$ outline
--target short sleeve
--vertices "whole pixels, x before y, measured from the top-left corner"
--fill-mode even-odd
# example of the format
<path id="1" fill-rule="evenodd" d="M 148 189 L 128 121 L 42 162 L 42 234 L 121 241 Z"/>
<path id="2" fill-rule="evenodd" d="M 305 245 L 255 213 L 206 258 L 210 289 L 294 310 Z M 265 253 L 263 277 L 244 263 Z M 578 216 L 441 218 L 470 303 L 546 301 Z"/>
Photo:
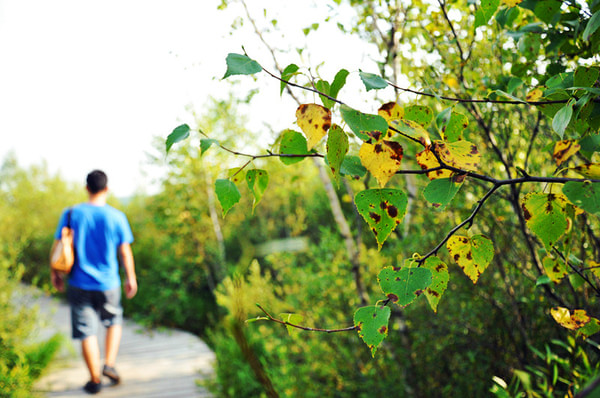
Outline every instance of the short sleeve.
<path id="1" fill-rule="evenodd" d="M 124 243 L 132 243 L 134 240 L 132 231 L 129 223 L 124 213 L 121 213 L 120 222 L 119 241 L 119 245 L 123 244 Z"/>

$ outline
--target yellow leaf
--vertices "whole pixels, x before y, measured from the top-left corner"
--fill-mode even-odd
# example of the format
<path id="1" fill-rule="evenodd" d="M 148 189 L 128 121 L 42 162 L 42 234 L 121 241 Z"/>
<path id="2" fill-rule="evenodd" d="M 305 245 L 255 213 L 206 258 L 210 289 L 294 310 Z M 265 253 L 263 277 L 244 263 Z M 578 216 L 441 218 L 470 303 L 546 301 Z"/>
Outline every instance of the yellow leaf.
<path id="1" fill-rule="evenodd" d="M 580 145 L 574 140 L 564 140 L 556 143 L 554 150 L 553 157 L 555 159 L 557 166 L 559 166 L 566 161 L 573 155 L 579 151 Z"/>
<path id="2" fill-rule="evenodd" d="M 585 310 L 574 310 L 570 311 L 569 309 L 562 307 L 556 307 L 551 309 L 551 313 L 556 322 L 567 329 L 576 330 L 586 325 L 591 319 L 587 314 Z"/>
<path id="3" fill-rule="evenodd" d="M 435 141 L 434 147 L 436 152 L 440 157 L 442 161 L 448 165 L 465 170 L 474 171 L 478 168 L 480 161 L 480 155 L 475 145 L 467 141 L 461 140 L 453 142 Z"/>
<path id="4" fill-rule="evenodd" d="M 403 152 L 402 146 L 399 143 L 391 141 L 384 141 L 375 144 L 363 143 L 359 152 L 359 156 L 363 165 L 372 173 L 379 183 L 380 187 L 384 187 L 392 176 L 400 169 Z"/>
<path id="5" fill-rule="evenodd" d="M 443 82 L 449 87 L 453 89 L 457 89 L 460 87 L 459 83 L 457 79 L 451 76 L 446 76 L 443 78 Z"/>
<path id="6" fill-rule="evenodd" d="M 534 102 L 539 100 L 543 95 L 543 90 L 540 88 L 536 88 L 534 89 L 529 91 L 526 96 L 526 101 L 530 102 Z M 520 1 L 516 2 L 519 3 Z M 512 7 L 514 6 L 509 6 Z"/>
<path id="7" fill-rule="evenodd" d="M 441 166 L 432 152 L 429 148 L 428 148 L 416 154 L 416 160 L 423 170 L 435 168 Z M 433 171 L 427 173 L 428 179 L 433 180 L 439 178 L 449 178 L 453 173 L 452 171 L 444 169 Z"/>
<path id="8" fill-rule="evenodd" d="M 380 107 L 378 111 L 378 115 L 382 116 L 386 121 L 389 125 L 391 121 L 397 120 L 403 118 L 404 114 L 404 108 L 399 105 L 395 102 L 389 102 L 384 104 Z M 388 139 L 393 135 L 393 131 L 388 129 L 387 134 Z"/>
<path id="9" fill-rule="evenodd" d="M 296 114 L 298 125 L 306 136 L 307 138 L 307 150 L 310 150 L 324 137 L 331 126 L 331 111 L 323 106 L 315 104 L 303 104 L 298 107 Z"/>
<path id="10" fill-rule="evenodd" d="M 587 178 L 596 179 L 600 178 L 600 163 L 590 163 L 582 165 L 573 168 L 573 170 Z"/>

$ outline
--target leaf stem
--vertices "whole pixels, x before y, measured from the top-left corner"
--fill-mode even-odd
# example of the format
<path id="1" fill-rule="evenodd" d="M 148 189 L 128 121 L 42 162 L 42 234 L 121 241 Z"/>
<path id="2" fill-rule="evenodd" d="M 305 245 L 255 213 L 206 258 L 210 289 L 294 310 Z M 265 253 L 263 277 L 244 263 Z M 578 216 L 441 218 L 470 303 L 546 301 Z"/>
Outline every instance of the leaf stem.
<path id="1" fill-rule="evenodd" d="M 356 330 L 356 326 L 349 327 L 345 328 L 335 329 L 328 329 L 314 328 L 293 324 L 289 322 L 280 320 L 275 318 L 268 313 L 260 304 L 256 304 L 259 309 L 267 316 L 268 320 L 284 325 L 307 331 L 315 332 L 334 333 L 351 331 Z"/>

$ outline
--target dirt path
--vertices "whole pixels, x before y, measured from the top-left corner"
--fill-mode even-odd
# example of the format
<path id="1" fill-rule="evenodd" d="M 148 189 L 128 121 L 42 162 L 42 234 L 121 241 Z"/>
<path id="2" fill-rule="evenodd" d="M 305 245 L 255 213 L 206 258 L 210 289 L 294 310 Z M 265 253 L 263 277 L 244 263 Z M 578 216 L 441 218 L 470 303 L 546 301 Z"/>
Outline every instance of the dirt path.
<path id="1" fill-rule="evenodd" d="M 206 389 L 198 386 L 197 382 L 211 373 L 214 354 L 202 340 L 192 334 L 178 330 L 148 331 L 130 321 L 124 323 L 123 336 L 116 367 L 122 378 L 122 383 L 116 386 L 110 386 L 108 379 L 103 380 L 103 389 L 98 396 L 107 397 L 163 397 L 167 398 L 184 397 L 211 397 Z M 79 342 L 70 339 L 70 312 L 67 304 L 51 297 L 41 296 L 31 300 L 27 305 L 39 304 L 40 314 L 46 319 L 40 327 L 40 339 L 47 338 L 58 332 L 65 336 L 65 348 L 61 351 L 44 376 L 36 385 L 36 390 L 50 397 L 80 397 L 89 396 L 81 389 L 89 377 L 80 353 Z M 104 333 L 99 336 L 103 349 Z"/>

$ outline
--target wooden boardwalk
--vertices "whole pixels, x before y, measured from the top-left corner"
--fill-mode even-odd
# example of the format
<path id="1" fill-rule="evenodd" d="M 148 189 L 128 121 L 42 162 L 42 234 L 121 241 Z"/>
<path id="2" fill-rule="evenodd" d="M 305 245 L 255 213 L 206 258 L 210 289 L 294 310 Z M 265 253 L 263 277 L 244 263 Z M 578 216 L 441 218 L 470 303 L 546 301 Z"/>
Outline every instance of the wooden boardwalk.
<path id="1" fill-rule="evenodd" d="M 155 330 L 149 331 L 130 321 L 125 320 L 122 340 L 116 365 L 123 381 L 119 385 L 111 386 L 108 379 L 103 379 L 103 388 L 98 396 L 110 398 L 125 397 L 167 398 L 210 397 L 206 389 L 198 385 L 198 381 L 211 375 L 214 354 L 202 340 L 192 334 L 178 330 Z M 26 305 L 39 305 L 40 313 L 43 319 L 38 339 L 48 338 L 58 332 L 64 335 L 65 346 L 42 378 L 37 382 L 35 389 L 43 395 L 54 398 L 65 397 L 83 397 L 88 396 L 82 388 L 89 376 L 82 358 L 79 341 L 75 341 L 70 338 L 70 312 L 67 304 L 51 297 L 39 296 L 30 300 Z M 102 353 L 104 339 L 103 328 L 99 336 Z"/>

